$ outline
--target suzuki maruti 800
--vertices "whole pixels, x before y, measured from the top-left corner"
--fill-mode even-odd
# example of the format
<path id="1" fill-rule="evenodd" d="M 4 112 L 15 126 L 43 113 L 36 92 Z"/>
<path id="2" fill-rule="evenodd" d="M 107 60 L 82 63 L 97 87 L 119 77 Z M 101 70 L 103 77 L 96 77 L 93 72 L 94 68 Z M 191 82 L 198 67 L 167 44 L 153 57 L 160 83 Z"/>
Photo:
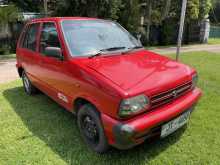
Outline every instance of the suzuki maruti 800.
<path id="1" fill-rule="evenodd" d="M 198 77 L 196 71 L 188 66 L 144 49 L 140 42 L 116 22 L 92 18 L 72 17 L 65 18 L 45 18 L 33 20 L 27 23 L 19 39 L 17 46 L 17 67 L 19 75 L 22 78 L 25 91 L 29 95 L 33 94 L 38 90 L 43 92 L 69 111 L 77 115 L 77 123 L 82 137 L 91 149 L 99 153 L 103 153 L 111 146 L 121 149 L 127 149 L 137 145 L 152 137 L 159 137 L 164 138 L 186 124 L 193 110 L 201 95 L 201 91 L 196 86 Z"/>

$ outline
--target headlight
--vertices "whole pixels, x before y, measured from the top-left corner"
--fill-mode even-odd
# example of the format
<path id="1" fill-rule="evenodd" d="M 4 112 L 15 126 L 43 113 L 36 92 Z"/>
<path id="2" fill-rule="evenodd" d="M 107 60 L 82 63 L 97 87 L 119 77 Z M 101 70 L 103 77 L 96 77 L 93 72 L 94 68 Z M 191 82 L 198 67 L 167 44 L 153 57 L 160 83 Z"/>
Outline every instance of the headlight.
<path id="1" fill-rule="evenodd" d="M 126 117 L 138 114 L 145 111 L 149 108 L 150 101 L 149 101 L 148 97 L 147 97 L 144 95 L 140 95 L 135 97 L 134 97 L 126 99 L 125 99 L 121 102 L 119 112 L 119 116 L 123 118 Z"/>
<path id="2" fill-rule="evenodd" d="M 198 76 L 199 75 L 196 74 L 192 75 L 192 86 L 193 90 L 197 85 L 198 81 Z"/>

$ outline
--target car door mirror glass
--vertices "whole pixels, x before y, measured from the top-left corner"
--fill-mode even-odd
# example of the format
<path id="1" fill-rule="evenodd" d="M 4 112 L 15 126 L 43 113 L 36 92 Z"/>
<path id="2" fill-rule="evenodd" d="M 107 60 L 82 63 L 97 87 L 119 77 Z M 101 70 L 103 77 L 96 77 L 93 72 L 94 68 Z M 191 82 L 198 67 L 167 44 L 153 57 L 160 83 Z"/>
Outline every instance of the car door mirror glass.
<path id="1" fill-rule="evenodd" d="M 45 50 L 44 54 L 49 57 L 52 57 L 62 59 L 62 53 L 61 48 L 57 47 L 46 47 Z"/>

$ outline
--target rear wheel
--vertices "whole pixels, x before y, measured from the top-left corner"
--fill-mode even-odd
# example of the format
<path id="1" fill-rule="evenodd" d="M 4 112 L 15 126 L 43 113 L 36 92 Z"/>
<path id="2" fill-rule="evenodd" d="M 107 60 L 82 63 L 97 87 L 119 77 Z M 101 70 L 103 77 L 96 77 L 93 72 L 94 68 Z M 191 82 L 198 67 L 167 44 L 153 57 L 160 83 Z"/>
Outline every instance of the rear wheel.
<path id="1" fill-rule="evenodd" d="M 80 132 L 84 140 L 92 150 L 98 153 L 103 153 L 107 151 L 109 147 L 104 131 L 100 118 L 99 114 L 93 106 L 89 104 L 86 104 L 81 107 L 77 115 L 77 121 Z"/>
<path id="2" fill-rule="evenodd" d="M 22 73 L 22 79 L 23 85 L 25 92 L 29 95 L 35 94 L 37 92 L 37 88 L 33 86 L 31 82 L 27 76 L 27 75 L 24 70 Z"/>

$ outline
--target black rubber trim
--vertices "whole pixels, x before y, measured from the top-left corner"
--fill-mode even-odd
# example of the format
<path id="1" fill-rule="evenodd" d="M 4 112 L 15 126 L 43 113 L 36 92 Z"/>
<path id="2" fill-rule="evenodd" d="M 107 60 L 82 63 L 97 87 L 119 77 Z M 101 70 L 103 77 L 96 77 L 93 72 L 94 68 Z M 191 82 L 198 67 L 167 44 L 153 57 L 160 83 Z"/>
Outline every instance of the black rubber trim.
<path id="1" fill-rule="evenodd" d="M 136 145 L 138 145 L 131 139 L 134 137 L 135 133 L 134 129 L 131 126 L 122 124 L 120 123 L 113 127 L 113 133 L 115 138 L 115 142 L 114 146 L 119 149 L 123 149 L 122 150 L 131 148 Z"/>

